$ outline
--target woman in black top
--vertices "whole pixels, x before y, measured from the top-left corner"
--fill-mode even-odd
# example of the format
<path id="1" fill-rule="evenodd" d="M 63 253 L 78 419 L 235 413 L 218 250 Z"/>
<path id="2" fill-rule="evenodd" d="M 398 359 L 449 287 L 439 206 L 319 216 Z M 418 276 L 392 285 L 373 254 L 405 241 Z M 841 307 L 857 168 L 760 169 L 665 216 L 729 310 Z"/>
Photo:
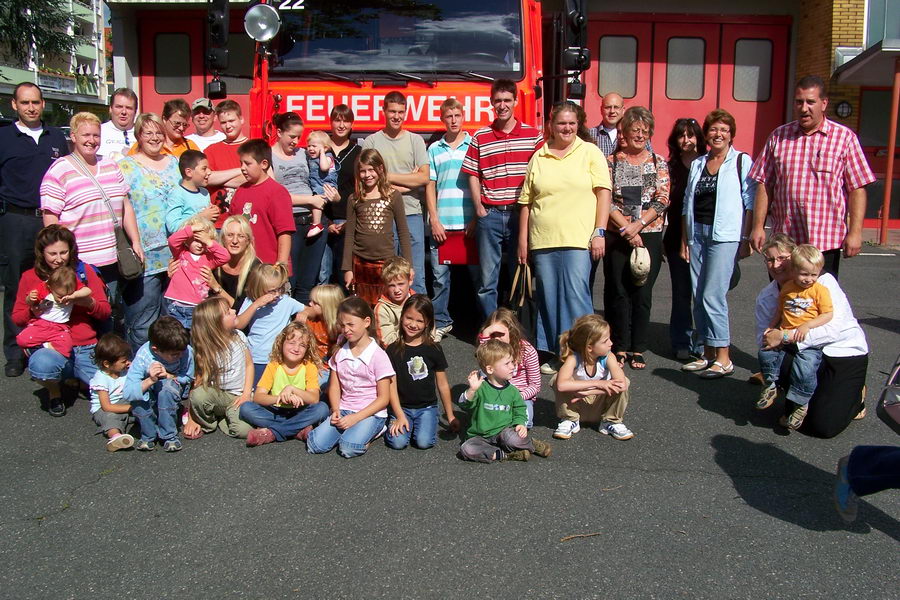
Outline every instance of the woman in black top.
<path id="1" fill-rule="evenodd" d="M 319 284 L 332 282 L 341 285 L 339 263 L 343 254 L 344 237 L 344 227 L 346 222 L 347 200 L 354 192 L 354 184 L 355 164 L 359 156 L 361 149 L 356 140 L 351 138 L 354 114 L 347 105 L 341 104 L 334 107 L 331 112 L 331 144 L 340 168 L 338 172 L 338 201 L 328 203 L 325 207 L 325 214 L 331 223 L 328 227 L 328 239 L 322 262 L 319 278 Z"/>
<path id="2" fill-rule="evenodd" d="M 249 222 L 244 215 L 232 215 L 224 221 L 220 233 L 220 242 L 230 254 L 229 262 L 209 273 L 210 294 L 218 295 L 226 299 L 236 311 L 240 309 L 245 297 L 244 287 L 250 272 L 262 262 L 256 257 L 253 234 Z"/>
<path id="3" fill-rule="evenodd" d="M 681 217 L 690 164 L 697 157 L 706 153 L 706 143 L 701 127 L 694 118 L 680 118 L 675 123 L 668 139 L 670 187 L 670 206 L 667 212 L 668 222 L 663 239 L 663 248 L 669 267 L 672 289 L 672 298 L 669 329 L 671 345 L 677 359 L 688 360 L 693 352 L 696 355 L 700 348 L 694 348 L 691 300 L 692 296 L 692 284 L 689 264 L 680 256 L 683 224 Z"/>

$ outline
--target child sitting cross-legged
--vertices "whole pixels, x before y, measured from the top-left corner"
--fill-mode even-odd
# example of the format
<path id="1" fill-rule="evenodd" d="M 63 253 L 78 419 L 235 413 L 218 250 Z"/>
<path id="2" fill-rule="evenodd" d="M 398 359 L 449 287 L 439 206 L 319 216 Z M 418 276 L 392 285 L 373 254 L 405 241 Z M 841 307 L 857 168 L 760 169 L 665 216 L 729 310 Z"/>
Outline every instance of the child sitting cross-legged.
<path id="1" fill-rule="evenodd" d="M 491 339 L 477 347 L 476 355 L 479 365 L 486 378 L 477 371 L 472 371 L 468 377 L 469 388 L 460 395 L 459 404 L 469 414 L 470 422 L 466 435 L 468 439 L 460 446 L 460 456 L 466 460 L 489 463 L 507 460 L 527 461 L 533 453 L 543 457 L 551 456 L 551 446 L 547 443 L 530 437 L 526 427 L 527 413 L 521 394 L 509 381 L 515 369 L 512 347 L 499 339 Z"/>
<path id="2" fill-rule="evenodd" d="M 609 360 L 611 348 L 609 324 L 599 316 L 591 314 L 576 319 L 571 329 L 561 336 L 560 341 L 562 365 L 550 383 L 556 392 L 556 405 L 557 415 L 561 420 L 552 437 L 567 440 L 580 430 L 581 421 L 600 423 L 600 432 L 619 440 L 630 440 L 634 435 L 622 422 L 629 398 L 629 382 L 617 360 Z"/>
<path id="3" fill-rule="evenodd" d="M 383 283 L 383 293 L 379 298 L 375 308 L 376 325 L 380 342 L 386 347 L 399 339 L 400 335 L 400 321 L 401 309 L 408 298 L 415 292 L 410 289 L 413 279 L 411 262 L 397 255 L 385 261 L 381 275 Z"/>

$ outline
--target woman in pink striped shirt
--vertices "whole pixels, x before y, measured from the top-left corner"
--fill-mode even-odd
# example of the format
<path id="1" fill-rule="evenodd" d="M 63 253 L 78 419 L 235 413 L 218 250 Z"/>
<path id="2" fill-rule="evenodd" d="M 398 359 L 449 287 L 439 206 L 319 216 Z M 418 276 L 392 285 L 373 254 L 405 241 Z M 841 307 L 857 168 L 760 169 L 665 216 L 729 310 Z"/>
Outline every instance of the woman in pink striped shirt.
<path id="1" fill-rule="evenodd" d="M 143 252 L 134 211 L 128 197 L 128 189 L 118 165 L 112 159 L 98 158 L 97 152 L 100 147 L 100 121 L 93 113 L 81 112 L 71 117 L 70 126 L 73 151 L 70 155 L 57 159 L 48 170 L 40 186 L 44 226 L 57 223 L 72 231 L 76 237 L 80 259 L 98 268 L 109 289 L 111 297 L 115 297 L 118 279 L 117 258 L 113 219 L 109 205 L 130 238 L 135 253 L 143 260 Z"/>

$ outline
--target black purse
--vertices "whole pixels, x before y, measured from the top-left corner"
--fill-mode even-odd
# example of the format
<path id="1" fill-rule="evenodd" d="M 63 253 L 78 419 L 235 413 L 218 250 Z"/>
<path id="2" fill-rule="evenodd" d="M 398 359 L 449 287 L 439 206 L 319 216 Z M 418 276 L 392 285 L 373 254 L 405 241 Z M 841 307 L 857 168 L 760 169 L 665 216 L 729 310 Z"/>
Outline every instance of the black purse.
<path id="1" fill-rule="evenodd" d="M 537 310 L 534 298 L 532 273 L 529 264 L 518 264 L 513 277 L 510 293 L 509 303 L 528 338 L 534 341 L 536 332 Z"/>

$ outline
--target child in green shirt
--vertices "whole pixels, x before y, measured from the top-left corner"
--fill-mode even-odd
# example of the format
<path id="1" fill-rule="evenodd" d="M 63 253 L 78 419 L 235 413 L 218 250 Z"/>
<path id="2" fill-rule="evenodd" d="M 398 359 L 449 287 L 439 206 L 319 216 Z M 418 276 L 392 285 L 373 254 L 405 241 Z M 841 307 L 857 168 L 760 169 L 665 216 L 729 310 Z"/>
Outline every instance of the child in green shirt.
<path id="1" fill-rule="evenodd" d="M 468 439 L 460 446 L 460 456 L 466 460 L 488 463 L 505 460 L 527 461 L 532 453 L 544 457 L 550 456 L 551 448 L 548 443 L 530 438 L 526 427 L 527 415 L 526 407 L 519 390 L 508 382 L 516 368 L 511 345 L 497 339 L 491 339 L 477 348 L 476 355 L 481 370 L 487 375 L 486 379 L 477 371 L 472 371 L 468 377 L 469 388 L 459 397 L 459 404 L 469 414 L 470 422 L 466 435 Z"/>

